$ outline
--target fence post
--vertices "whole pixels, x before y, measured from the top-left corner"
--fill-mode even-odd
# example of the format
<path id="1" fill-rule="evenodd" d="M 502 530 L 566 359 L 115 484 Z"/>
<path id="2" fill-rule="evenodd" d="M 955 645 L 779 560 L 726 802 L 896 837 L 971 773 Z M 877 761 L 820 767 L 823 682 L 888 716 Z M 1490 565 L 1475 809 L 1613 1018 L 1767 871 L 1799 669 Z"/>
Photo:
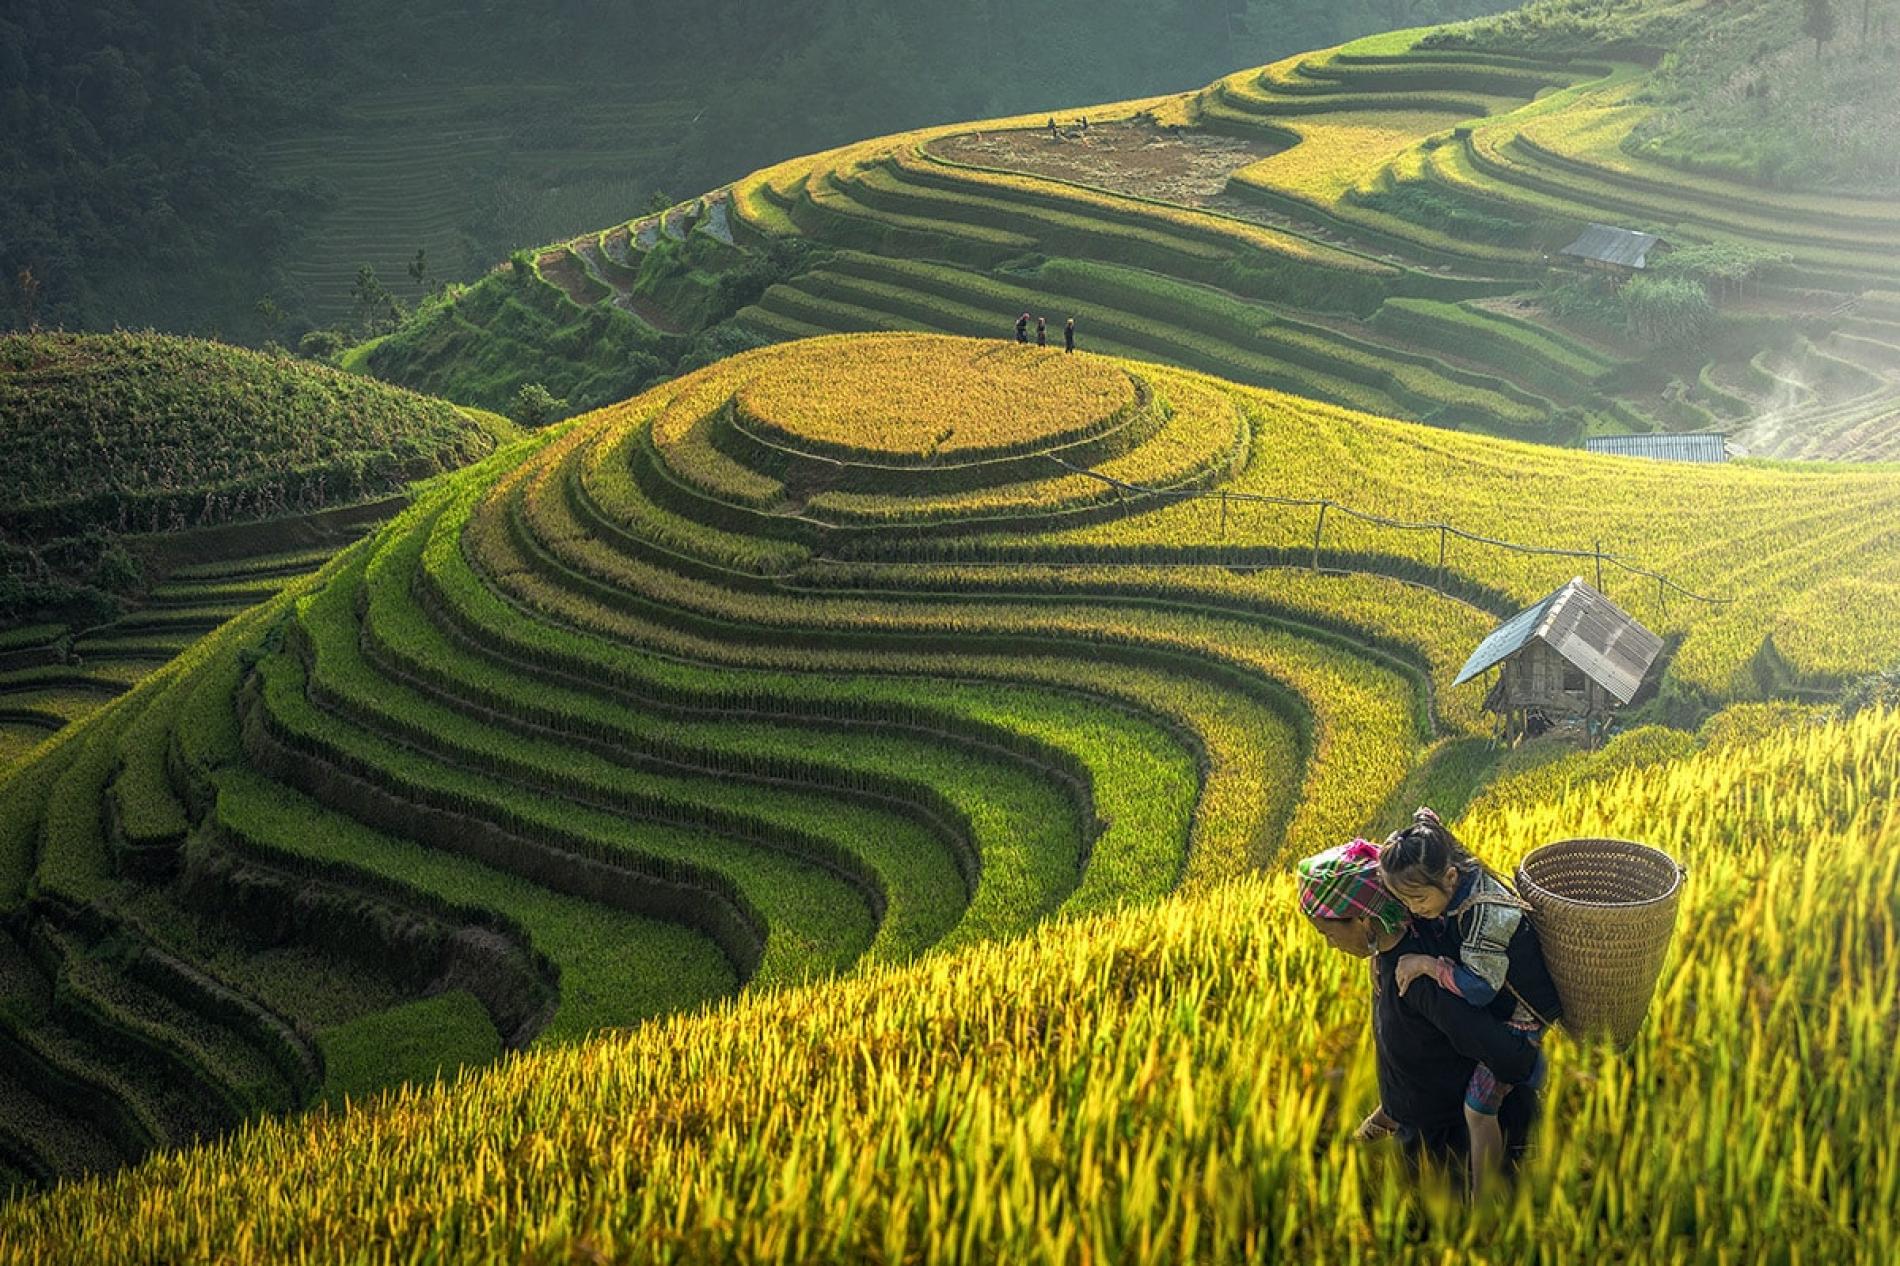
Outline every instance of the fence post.
<path id="1" fill-rule="evenodd" d="M 1224 540 L 1226 531 L 1228 512 L 1228 495 L 1223 490 L 1220 494 L 1220 538 Z"/>
<path id="2" fill-rule="evenodd" d="M 1445 562 L 1446 554 L 1447 530 L 1446 525 L 1440 524 L 1438 530 L 1439 539 L 1438 548 L 1437 579 L 1437 588 L 1442 596 L 1444 592 Z"/>
<path id="3" fill-rule="evenodd" d="M 1602 565 L 1603 560 L 1600 539 L 1594 543 L 1595 568 L 1595 584 L 1599 592 L 1603 592 Z"/>
<path id="4" fill-rule="evenodd" d="M 1321 501 L 1317 519 L 1313 550 L 1312 569 L 1315 573 L 1319 572 L 1321 540 L 1329 502 Z"/>
<path id="5" fill-rule="evenodd" d="M 1659 603 L 1664 616 L 1667 617 L 1668 613 L 1665 584 L 1663 577 L 1658 575 L 1657 579 Z"/>

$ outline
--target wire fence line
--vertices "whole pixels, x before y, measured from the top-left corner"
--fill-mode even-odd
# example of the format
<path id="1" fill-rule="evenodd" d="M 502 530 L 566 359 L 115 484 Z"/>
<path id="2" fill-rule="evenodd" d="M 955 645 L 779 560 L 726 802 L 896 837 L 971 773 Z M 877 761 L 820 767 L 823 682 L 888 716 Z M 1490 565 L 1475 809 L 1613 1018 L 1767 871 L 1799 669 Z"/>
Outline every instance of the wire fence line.
<path id="1" fill-rule="evenodd" d="M 1443 522 L 1403 520 L 1362 510 L 1330 499 L 1277 496 L 1270 494 L 1199 488 L 1167 489 L 1132 484 L 1044 453 L 1048 460 L 1072 473 L 1095 479 L 1128 495 L 1163 500 L 1219 500 L 1221 535 L 1225 534 L 1230 502 L 1310 509 L 1317 511 L 1312 548 L 1312 570 L 1319 572 L 1325 522 L 1329 513 L 1337 513 L 1370 525 L 1404 531 L 1431 532 L 1439 535 L 1436 590 L 1444 593 L 1446 546 L 1450 538 L 1524 554 L 1592 560 L 1596 568 L 1596 587 L 1601 591 L 1603 567 L 1607 564 L 1633 576 L 1654 580 L 1663 610 L 1667 614 L 1667 594 L 1672 591 L 1691 601 L 1720 606 L 1734 603 L 1734 598 L 1699 594 L 1657 572 L 1629 562 L 1596 546 L 1589 550 L 1527 545 L 1479 534 Z"/>

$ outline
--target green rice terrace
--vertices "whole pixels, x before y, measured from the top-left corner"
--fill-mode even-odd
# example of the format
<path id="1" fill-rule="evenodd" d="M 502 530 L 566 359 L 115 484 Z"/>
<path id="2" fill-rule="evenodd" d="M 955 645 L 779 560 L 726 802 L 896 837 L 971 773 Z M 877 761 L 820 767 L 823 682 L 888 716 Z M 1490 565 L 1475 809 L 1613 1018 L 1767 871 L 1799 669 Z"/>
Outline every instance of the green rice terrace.
<path id="1" fill-rule="evenodd" d="M 1900 209 L 1880 8 L 1821 36 L 1793 0 L 1543 0 L 1494 18 L 1357 40 L 1168 96 L 908 131 L 782 162 L 682 203 L 524 251 L 325 364 L 154 333 L 0 335 L 0 1262 L 1379 1262 L 1760 1264 L 1900 1260 Z M 1641 1029 L 1624 1048 L 1568 1029 L 1549 1040 L 1539 1132 L 1505 1192 L 1469 1200 L 1351 1129 L 1386 1101 L 1389 1028 L 1368 1026 L 1365 968 L 1304 914 L 1292 861 L 1412 821 L 1426 804 L 1500 872 L 1554 839 L 1640 840 L 1668 853 L 1675 925 Z M 1656 636 L 1612 722 L 1520 739 L 1463 671 L 1494 629 L 1580 577 Z M 369 190 L 414 155 L 364 98 L 339 170 Z M 442 206 L 333 205 L 325 252 L 368 252 L 378 219 L 451 222 Z M 517 134 L 482 88 L 488 106 L 432 158 L 445 171 Z M 1722 460 L 1640 460 L 1588 448 L 1673 436 Z M 457 97 L 391 84 L 389 100 L 457 124 Z M 629 154 L 665 147 L 672 108 L 625 122 Z M 574 142 L 619 134 L 605 95 L 575 123 Z M 698 85 L 685 64 L 652 92 L 682 102 Z M 316 174 L 324 155 L 291 146 L 274 160 Z M 613 203 L 615 174 L 571 193 Z"/>
<path id="2" fill-rule="evenodd" d="M 465 465 L 515 434 L 512 424 L 332 370 L 209 343 L 148 334 L 91 335 L 0 336 L 0 682 L 0 771 L 61 727 L 98 708 L 212 630 L 328 560 L 340 545 L 396 510 L 410 481 Z"/>
<path id="3" fill-rule="evenodd" d="M 1398 32 L 1236 73 L 1197 93 L 898 134 L 783 163 L 677 207 L 533 251 L 352 358 L 368 372 L 467 402 L 502 409 L 522 382 L 542 380 L 579 407 L 611 402 L 665 370 L 763 343 L 837 331 L 918 330 L 985 336 L 1007 332 L 1019 312 L 1076 320 L 1084 348 L 1194 368 L 1388 416 L 1558 445 L 1620 433 L 1722 433 L 1733 451 L 1755 457 L 1893 460 L 1900 443 L 1900 197 L 1867 189 L 1766 186 L 1685 149 L 1722 119 L 1684 105 L 1683 58 L 1745 60 L 1736 42 L 1789 38 L 1781 3 L 1760 6 L 1547 4 L 1455 27 Z M 1564 254 L 1593 223 L 1662 239 L 1641 266 Z M 1767 68 L 1793 88 L 1824 72 L 1779 57 Z"/>
<path id="4" fill-rule="evenodd" d="M 1844 603 L 1892 603 L 1900 478 L 1887 468 L 1665 467 L 1418 427 L 1143 362 L 930 334 L 824 338 L 750 353 L 547 431 L 429 485 L 373 536 L 201 640 L 40 750 L 0 786 L 0 1176 L 23 1185 L 97 1171 L 279 1114 L 749 994 L 1016 937 L 1043 924 L 1199 892 L 1355 832 L 1421 793 L 1467 797 L 1488 724 L 1452 675 L 1489 625 L 1571 575 L 1575 558 L 1523 550 L 1605 541 L 1608 586 L 1672 643 L 1664 695 L 1700 708 L 1829 688 L 1900 654 L 1900 633 L 1834 617 Z M 1431 521 L 1513 544 L 1442 537 Z"/>

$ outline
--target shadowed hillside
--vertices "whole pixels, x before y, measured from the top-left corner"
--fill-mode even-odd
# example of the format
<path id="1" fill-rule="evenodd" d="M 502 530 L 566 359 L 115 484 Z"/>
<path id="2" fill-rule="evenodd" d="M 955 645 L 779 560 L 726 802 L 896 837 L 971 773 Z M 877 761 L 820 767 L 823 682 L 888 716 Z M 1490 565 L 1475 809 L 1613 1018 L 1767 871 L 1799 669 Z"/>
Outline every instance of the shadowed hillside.
<path id="1" fill-rule="evenodd" d="M 0 336 L 0 639 L 0 769 L 68 722 L 100 706 L 232 616 L 274 594 L 291 577 L 309 572 L 369 525 L 394 513 L 408 482 L 468 464 L 514 432 L 509 423 L 320 366 L 195 340 L 123 334 Z"/>
<path id="2" fill-rule="evenodd" d="M 890 6 L 851 0 L 723 0 L 673 7 L 588 0 L 418 0 L 395 6 L 358 0 L 18 0 L 0 14 L 0 326 L 143 327 L 292 346 L 312 327 L 371 328 L 445 283 L 472 280 L 512 249 L 632 215 L 662 190 L 690 194 L 792 154 L 909 126 L 1192 85 L 1228 68 L 1382 28 L 1400 19 L 1389 0 L 1284 6 L 1257 0 L 1101 0 L 1083 12 L 1039 12 L 993 0 Z M 1425 0 L 1411 21 L 1494 11 L 1499 0 Z"/>
<path id="3" fill-rule="evenodd" d="M 1006 337 L 1018 312 L 1077 322 L 1085 346 L 1188 366 L 1392 416 L 1558 444 L 1625 434 L 1720 432 L 1734 455 L 1880 461 L 1900 452 L 1900 200 L 1822 189 L 1781 190 L 1742 180 L 1713 160 L 1686 171 L 1684 149 L 1721 111 L 1680 97 L 1687 49 L 1728 48 L 1754 30 L 1733 6 L 1550 4 L 1467 26 L 1397 32 L 1230 75 L 1200 92 L 902 133 L 775 165 L 674 209 L 526 252 L 477 286 L 429 305 L 390 337 L 352 353 L 353 365 L 437 393 L 505 410 L 521 385 L 541 381 L 578 407 L 605 402 L 659 375 L 764 342 L 828 331 L 914 329 Z M 1633 263 L 1568 252 L 1596 224 L 1658 246 Z"/>

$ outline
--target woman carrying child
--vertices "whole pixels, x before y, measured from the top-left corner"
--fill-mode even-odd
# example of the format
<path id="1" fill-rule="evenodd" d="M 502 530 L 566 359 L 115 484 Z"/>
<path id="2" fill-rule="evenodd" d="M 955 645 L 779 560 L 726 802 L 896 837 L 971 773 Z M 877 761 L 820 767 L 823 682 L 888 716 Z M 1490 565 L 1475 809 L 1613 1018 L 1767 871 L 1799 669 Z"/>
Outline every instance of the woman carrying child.
<path id="1" fill-rule="evenodd" d="M 1356 839 L 1298 862 L 1300 910 L 1329 943 L 1345 954 L 1373 961 L 1372 1026 L 1381 1103 L 1354 1133 L 1364 1141 L 1396 1134 L 1411 1164 L 1426 1159 L 1464 1164 L 1469 1151 L 1462 1102 L 1476 1070 L 1488 1066 L 1508 1081 L 1529 1082 L 1540 1058 L 1537 1046 L 1492 1013 L 1471 1006 L 1423 975 L 1401 992 L 1394 973 L 1406 958 L 1430 958 L 1456 949 L 1445 920 L 1420 922 L 1384 887 L 1379 868 L 1379 846 Z M 1509 1160 L 1522 1151 L 1537 1114 L 1539 1092 L 1529 1086 L 1504 1099 L 1499 1118 Z"/>
<path id="2" fill-rule="evenodd" d="M 1562 1009 L 1526 906 L 1499 877 L 1466 851 L 1430 808 L 1420 808 L 1409 825 L 1391 834 L 1378 852 L 1382 885 L 1420 921 L 1443 921 L 1458 958 L 1413 953 L 1402 956 L 1395 969 L 1395 982 L 1402 993 L 1422 976 L 1470 1006 L 1484 1010 L 1537 1044 Z M 1473 1192 L 1481 1193 L 1502 1164 L 1505 1149 L 1497 1118 L 1501 1106 L 1514 1087 L 1481 1062 L 1472 1074 L 1464 1096 Z M 1540 1090 L 1546 1066 L 1540 1050 L 1531 1076 L 1521 1084 Z"/>

